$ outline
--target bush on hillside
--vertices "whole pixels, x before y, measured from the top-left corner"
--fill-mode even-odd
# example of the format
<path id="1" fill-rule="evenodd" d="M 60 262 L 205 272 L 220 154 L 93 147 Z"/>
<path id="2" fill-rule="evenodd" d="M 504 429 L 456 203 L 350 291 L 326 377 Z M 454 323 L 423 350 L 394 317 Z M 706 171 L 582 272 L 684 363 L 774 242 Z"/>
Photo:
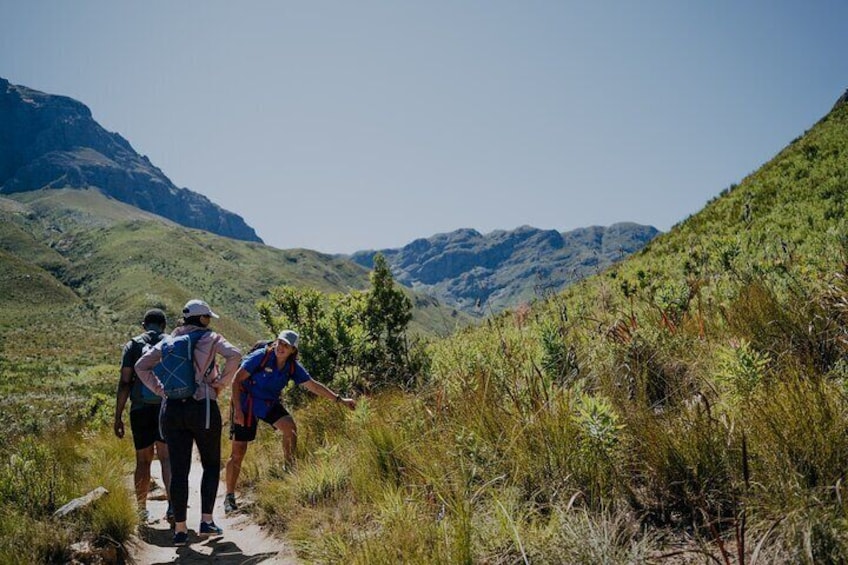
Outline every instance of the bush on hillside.
<path id="1" fill-rule="evenodd" d="M 302 337 L 299 345 L 302 362 L 315 378 L 331 380 L 342 389 L 375 390 L 393 386 L 408 388 L 418 381 L 429 362 L 423 347 L 419 342 L 411 342 L 407 334 L 407 328 L 412 318 L 412 304 L 408 297 L 396 287 L 387 263 L 381 255 L 376 255 L 370 290 L 339 295 L 327 295 L 313 289 L 288 287 L 279 287 L 271 291 L 271 299 L 259 304 L 259 314 L 266 327 L 274 334 L 285 328 L 295 329 Z M 296 393 L 291 393 L 295 404 L 299 399 Z"/>

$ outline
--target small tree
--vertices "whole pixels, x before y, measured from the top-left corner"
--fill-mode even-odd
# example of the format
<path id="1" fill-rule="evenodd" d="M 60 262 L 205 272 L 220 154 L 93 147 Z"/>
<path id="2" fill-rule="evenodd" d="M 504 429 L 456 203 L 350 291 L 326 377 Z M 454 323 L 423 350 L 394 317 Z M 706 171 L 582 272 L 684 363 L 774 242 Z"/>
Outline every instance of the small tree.
<path id="1" fill-rule="evenodd" d="M 387 382 L 403 383 L 411 376 L 407 374 L 407 354 L 406 329 L 412 318 L 412 302 L 401 290 L 396 287 L 389 266 L 383 255 L 378 253 L 374 259 L 374 269 L 370 276 L 371 288 L 366 296 L 362 322 L 367 335 L 367 342 L 370 346 L 365 351 L 362 359 L 363 367 L 377 382 Z"/>
<path id="2" fill-rule="evenodd" d="M 311 373 L 323 379 L 343 380 L 342 386 L 351 385 L 362 389 L 377 388 L 392 384 L 406 386 L 426 364 L 419 347 L 411 356 L 405 332 L 412 317 L 412 303 L 395 284 L 385 258 L 378 253 L 374 261 L 375 266 L 370 278 L 372 287 L 366 292 L 326 295 L 314 289 L 287 287 L 279 287 L 271 290 L 271 300 L 259 304 L 259 314 L 264 324 L 275 334 L 285 328 L 292 328 L 301 335 L 301 360 Z"/>

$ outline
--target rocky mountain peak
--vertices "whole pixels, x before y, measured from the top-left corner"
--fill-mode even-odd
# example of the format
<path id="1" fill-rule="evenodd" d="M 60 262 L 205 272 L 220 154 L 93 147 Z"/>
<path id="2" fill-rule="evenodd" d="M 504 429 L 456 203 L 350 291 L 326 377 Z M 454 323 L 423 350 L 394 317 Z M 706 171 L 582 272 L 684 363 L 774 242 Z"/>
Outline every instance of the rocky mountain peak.
<path id="1" fill-rule="evenodd" d="M 91 111 L 85 104 L 68 97 L 49 94 L 11 83 L 0 77 L 0 195 L 54 188 L 97 188 L 110 197 L 169 219 L 179 224 L 242 240 L 262 242 L 253 229 L 241 217 L 218 206 L 202 195 L 185 188 L 177 188 L 164 173 L 135 151 L 129 142 L 118 134 L 106 131 L 93 119 Z"/>
<path id="2" fill-rule="evenodd" d="M 485 235 L 473 229 L 467 228 L 419 239 L 399 249 L 385 249 L 380 251 L 386 258 L 398 282 L 434 295 L 441 301 L 474 315 L 483 315 L 532 299 L 537 293 L 560 289 L 615 262 L 640 249 L 659 233 L 655 228 L 632 223 L 618 223 L 608 227 L 596 226 L 561 233 L 552 229 L 545 230 L 525 225 L 512 230 L 497 230 Z M 367 268 L 371 268 L 376 250 L 353 253 L 351 259 Z"/>

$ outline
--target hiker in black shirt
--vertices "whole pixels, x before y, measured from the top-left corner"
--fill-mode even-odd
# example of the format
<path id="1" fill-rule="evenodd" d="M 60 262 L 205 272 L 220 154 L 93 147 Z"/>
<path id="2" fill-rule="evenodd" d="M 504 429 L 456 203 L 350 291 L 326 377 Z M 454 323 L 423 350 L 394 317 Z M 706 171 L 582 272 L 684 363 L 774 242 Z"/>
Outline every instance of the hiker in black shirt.
<path id="1" fill-rule="evenodd" d="M 135 491 L 140 517 L 143 522 L 147 521 L 146 499 L 149 491 L 151 465 L 155 455 L 159 459 L 166 493 L 168 492 L 170 479 L 170 460 L 167 446 L 160 434 L 158 419 L 161 401 L 157 395 L 146 399 L 142 392 L 143 384 L 135 372 L 134 366 L 147 347 L 151 347 L 160 341 L 166 328 L 166 317 L 163 311 L 158 309 L 152 309 L 146 312 L 142 324 L 145 332 L 135 337 L 124 346 L 121 363 L 121 374 L 118 386 L 114 422 L 114 433 L 119 438 L 124 438 L 125 432 L 122 417 L 127 400 L 131 399 L 130 418 L 131 429 L 136 453 L 136 462 L 134 476 Z M 169 522 L 173 522 L 173 513 L 169 502 L 166 518 Z"/>

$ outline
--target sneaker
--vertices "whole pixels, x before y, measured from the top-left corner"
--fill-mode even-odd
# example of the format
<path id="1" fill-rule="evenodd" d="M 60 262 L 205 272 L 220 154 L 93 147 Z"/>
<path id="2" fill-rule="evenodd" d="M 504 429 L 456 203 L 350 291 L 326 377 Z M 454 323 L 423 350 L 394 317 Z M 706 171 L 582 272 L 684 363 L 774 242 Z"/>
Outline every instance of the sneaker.
<path id="1" fill-rule="evenodd" d="M 198 531 L 198 535 L 204 537 L 215 536 L 219 536 L 223 535 L 223 530 L 213 522 L 209 523 L 201 521 Z"/>
<path id="2" fill-rule="evenodd" d="M 174 527 L 175 523 L 174 513 L 173 510 L 170 505 L 169 505 L 166 512 L 165 518 L 172 528 Z"/>
<path id="3" fill-rule="evenodd" d="M 230 493 L 226 495 L 224 501 L 224 508 L 225 514 L 229 514 L 234 512 L 238 510 L 238 505 L 236 502 L 234 494 Z"/>
<path id="4" fill-rule="evenodd" d="M 173 542 L 175 546 L 186 546 L 188 537 L 188 532 L 175 532 L 173 538 Z"/>

